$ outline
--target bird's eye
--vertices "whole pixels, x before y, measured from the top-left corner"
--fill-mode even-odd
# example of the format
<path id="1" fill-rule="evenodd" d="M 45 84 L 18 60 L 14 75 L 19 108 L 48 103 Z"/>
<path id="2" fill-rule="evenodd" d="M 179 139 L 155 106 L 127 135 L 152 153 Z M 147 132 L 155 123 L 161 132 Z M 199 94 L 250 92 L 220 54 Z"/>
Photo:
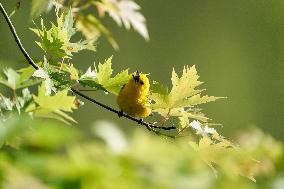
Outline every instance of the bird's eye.
<path id="1" fill-rule="evenodd" d="M 139 82 L 141 83 L 139 84 L 144 85 L 144 82 L 142 81 Z"/>

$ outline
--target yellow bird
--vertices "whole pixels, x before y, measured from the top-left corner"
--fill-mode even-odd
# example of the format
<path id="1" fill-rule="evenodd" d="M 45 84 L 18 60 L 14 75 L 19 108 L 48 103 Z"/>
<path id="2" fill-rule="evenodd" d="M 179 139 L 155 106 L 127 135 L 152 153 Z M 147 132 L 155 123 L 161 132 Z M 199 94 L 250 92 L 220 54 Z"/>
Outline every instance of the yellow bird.
<path id="1" fill-rule="evenodd" d="M 121 90 L 118 95 L 117 100 L 117 102 L 121 110 L 130 116 L 138 118 L 143 118 L 148 116 L 151 114 L 151 110 L 149 106 L 149 102 L 147 97 L 149 92 L 149 89 L 150 85 L 149 80 L 146 74 L 140 74 L 138 71 L 134 74 L 132 74 L 132 77 L 128 82 Z"/>

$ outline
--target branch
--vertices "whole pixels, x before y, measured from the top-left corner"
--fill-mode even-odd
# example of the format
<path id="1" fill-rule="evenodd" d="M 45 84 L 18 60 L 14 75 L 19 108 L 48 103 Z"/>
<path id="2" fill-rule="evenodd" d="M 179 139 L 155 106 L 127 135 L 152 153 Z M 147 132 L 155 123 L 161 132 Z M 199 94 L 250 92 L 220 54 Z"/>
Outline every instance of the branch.
<path id="1" fill-rule="evenodd" d="M 143 126 L 147 127 L 147 129 L 157 134 L 165 135 L 165 136 L 174 138 L 173 137 L 173 136 L 162 133 L 156 130 L 153 129 L 157 129 L 168 130 L 176 129 L 176 127 L 162 127 L 156 126 L 152 124 L 145 122 L 141 119 L 138 119 L 130 116 L 120 111 L 114 109 L 91 98 L 87 96 L 75 89 L 71 87 L 71 91 L 80 96 L 104 108 L 110 111 L 115 113 L 120 117 L 124 117 L 137 123 Z M 36 70 L 40 68 L 38 67 L 32 59 L 24 48 L 16 32 L 15 28 L 12 23 L 9 17 L 1 3 L 0 4 L 0 9 L 5 19 L 8 24 L 11 31 L 16 42 L 22 53 L 25 57 L 28 62 Z"/>
<path id="2" fill-rule="evenodd" d="M 15 28 L 12 23 L 7 13 L 2 5 L 2 3 L 0 3 L 0 9 L 10 29 L 16 42 L 22 53 L 25 57 L 29 64 L 33 66 L 33 68 L 37 69 L 39 68 L 34 62 L 27 52 L 24 48 L 20 40 L 20 39 L 17 34 Z"/>
<path id="3" fill-rule="evenodd" d="M 115 113 L 120 117 L 124 117 L 137 123 L 141 125 L 145 126 L 149 129 L 150 128 L 158 129 L 169 130 L 176 129 L 176 127 L 162 127 L 156 126 L 152 124 L 145 122 L 141 119 L 138 119 L 130 116 L 120 111 L 114 109 L 93 99 L 86 95 L 85 95 L 82 93 L 73 88 L 71 88 L 71 91 L 80 96 L 102 107 L 110 111 Z"/>

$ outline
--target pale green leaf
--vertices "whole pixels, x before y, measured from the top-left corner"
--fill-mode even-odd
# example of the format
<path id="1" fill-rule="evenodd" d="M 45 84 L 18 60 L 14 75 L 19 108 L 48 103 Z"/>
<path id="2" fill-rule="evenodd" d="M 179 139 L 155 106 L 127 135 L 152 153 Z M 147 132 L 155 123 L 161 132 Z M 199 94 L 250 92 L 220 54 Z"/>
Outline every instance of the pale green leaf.
<path id="1" fill-rule="evenodd" d="M 146 20 L 144 16 L 139 12 L 140 8 L 140 7 L 136 2 L 127 0 L 116 0 L 110 1 L 102 0 L 104 1 L 100 1 L 96 2 L 96 4 L 100 10 L 104 12 L 108 12 L 109 14 L 113 19 L 119 26 L 124 25 L 126 29 L 130 29 L 131 25 L 140 35 L 144 37 L 144 39 L 149 40 L 149 36 L 148 31 L 146 25 Z"/>
<path id="2" fill-rule="evenodd" d="M 73 64 L 69 65 L 65 65 L 65 67 L 66 71 L 70 73 L 70 79 L 72 80 L 76 80 L 76 82 L 79 78 L 79 73 L 77 69 L 75 68 Z"/>
<path id="3" fill-rule="evenodd" d="M 128 70 L 125 70 L 120 73 L 118 73 L 115 77 L 111 78 L 110 79 L 105 81 L 105 82 L 101 84 L 107 91 L 117 95 L 121 89 L 123 85 L 127 83 L 129 81 L 130 77 L 128 73 Z"/>
<path id="4" fill-rule="evenodd" d="M 42 19 L 41 20 L 41 29 L 30 29 L 34 32 L 40 37 L 40 41 L 36 42 L 45 52 L 48 56 L 56 60 L 63 58 L 70 58 L 74 52 L 78 52 L 82 50 L 88 50 L 95 51 L 94 41 L 90 40 L 81 40 L 77 42 L 70 42 L 71 38 L 76 32 L 75 28 L 73 27 L 74 23 L 71 9 L 70 8 L 66 14 L 62 13 L 61 15 L 56 14 L 56 18 L 57 20 L 56 24 L 51 23 L 51 28 L 47 29 Z"/>
<path id="5" fill-rule="evenodd" d="M 68 96 L 68 91 L 67 89 L 60 91 L 59 91 L 53 96 L 46 96 L 45 94 L 46 90 L 45 88 L 44 81 L 43 83 L 38 89 L 38 96 L 33 95 L 34 100 L 40 107 L 48 112 L 52 112 L 54 111 L 61 110 L 71 112 L 75 108 L 74 103 L 75 97 L 73 96 Z"/>
<path id="6" fill-rule="evenodd" d="M 76 32 L 74 27 L 73 29 L 73 25 L 74 23 L 71 9 L 69 9 L 64 18 L 64 19 L 61 30 L 62 30 L 67 32 L 67 36 L 69 40 Z M 60 26 L 60 23 L 58 23 L 58 26 Z"/>
<path id="7" fill-rule="evenodd" d="M 181 74 L 180 78 L 174 69 L 173 69 L 171 78 L 172 82 L 172 88 L 170 93 L 167 88 L 155 82 L 151 88 L 151 93 L 149 96 L 153 102 L 151 105 L 153 112 L 156 112 L 165 117 L 173 116 L 178 117 L 186 117 L 199 120 L 204 122 L 208 122 L 208 118 L 198 111 L 196 107 L 197 105 L 209 102 L 214 101 L 221 97 L 207 96 L 209 95 L 201 96 L 201 92 L 205 90 L 197 88 L 203 83 L 198 80 L 199 78 L 195 66 L 189 67 L 187 66 L 183 68 L 182 76 Z"/>
<path id="8" fill-rule="evenodd" d="M 2 84 L 8 87 L 10 87 L 10 85 L 6 78 L 5 78 L 0 75 L 0 84 Z"/>
<path id="9" fill-rule="evenodd" d="M 20 81 L 23 82 L 31 78 L 35 71 L 35 69 L 31 66 L 30 66 L 23 68 L 18 70 L 18 71 L 20 74 Z"/>
<path id="10" fill-rule="evenodd" d="M 77 121 L 67 114 L 62 111 L 58 110 L 57 109 L 54 113 L 59 115 L 60 117 L 64 119 L 68 122 L 78 123 L 77 122 Z"/>
<path id="11" fill-rule="evenodd" d="M 205 95 L 206 96 L 202 96 L 199 94 L 197 94 L 189 98 L 184 100 L 179 104 L 177 105 L 183 107 L 189 106 L 193 106 L 206 103 L 214 101 L 218 99 L 225 98 L 223 97 L 217 97 Z"/>
<path id="12" fill-rule="evenodd" d="M 201 92 L 203 90 L 196 90 L 195 88 L 203 83 L 199 81 L 198 80 L 199 76 L 197 74 L 197 70 L 196 72 L 195 66 L 190 67 L 190 69 L 187 65 L 183 70 L 182 76 L 179 78 L 177 74 L 173 68 L 172 74 L 172 78 L 171 78 L 173 86 L 169 95 L 170 101 L 168 106 L 171 107 L 177 107 L 178 104 L 185 100 L 185 98 L 186 98 Z"/>
<path id="13" fill-rule="evenodd" d="M 4 69 L 5 78 L 0 75 L 0 84 L 2 84 L 12 89 L 12 90 L 16 90 L 22 88 L 28 87 L 39 83 L 41 81 L 31 79 L 30 74 L 31 74 L 29 69 L 16 71 L 10 68 L 6 68 L 8 69 Z"/>
<path id="14" fill-rule="evenodd" d="M 112 66 L 112 56 L 103 63 L 99 63 L 98 68 L 95 73 L 92 72 L 90 68 L 88 70 L 79 81 L 84 86 L 88 86 L 92 88 L 94 88 L 98 90 L 103 90 L 111 93 L 117 95 L 123 86 L 124 85 L 129 81 L 130 77 L 128 73 L 128 70 L 124 70 L 119 73 L 113 77 L 111 77 L 113 70 L 111 66 Z M 93 76 L 91 77 L 87 77 L 88 75 Z"/>
<path id="15" fill-rule="evenodd" d="M 20 81 L 20 75 L 14 70 L 10 68 L 6 69 L 4 69 L 4 73 L 7 79 L 7 81 L 6 82 L 2 82 L 0 81 L 3 84 L 9 87 L 14 90 L 16 90 L 17 86 L 17 85 Z"/>
<path id="16" fill-rule="evenodd" d="M 107 81 L 110 77 L 113 71 L 112 67 L 111 69 L 112 61 L 112 57 L 111 57 L 107 59 L 103 64 L 99 63 L 98 67 L 97 76 L 97 80 L 99 84 L 100 82 L 100 84 Z"/>
<path id="17" fill-rule="evenodd" d="M 77 123 L 74 119 L 65 113 L 61 111 L 51 112 L 45 110 L 39 109 L 41 110 L 38 110 L 34 112 L 34 116 L 38 118 L 45 118 L 54 119 L 62 122 L 66 124 L 70 124 L 70 122 Z"/>

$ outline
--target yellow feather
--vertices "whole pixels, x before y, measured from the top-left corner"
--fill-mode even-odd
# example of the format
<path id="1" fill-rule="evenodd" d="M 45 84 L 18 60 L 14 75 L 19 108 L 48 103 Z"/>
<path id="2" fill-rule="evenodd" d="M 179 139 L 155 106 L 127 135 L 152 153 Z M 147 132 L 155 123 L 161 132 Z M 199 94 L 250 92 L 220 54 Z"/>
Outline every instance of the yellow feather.
<path id="1" fill-rule="evenodd" d="M 149 80 L 146 74 L 141 74 L 137 73 L 132 75 L 133 76 L 128 82 L 121 90 L 118 95 L 117 100 L 117 102 L 121 110 L 127 114 L 133 117 L 142 118 L 149 116 L 151 114 L 151 110 L 149 107 L 149 102 L 147 97 L 149 92 L 149 89 L 150 85 Z"/>

